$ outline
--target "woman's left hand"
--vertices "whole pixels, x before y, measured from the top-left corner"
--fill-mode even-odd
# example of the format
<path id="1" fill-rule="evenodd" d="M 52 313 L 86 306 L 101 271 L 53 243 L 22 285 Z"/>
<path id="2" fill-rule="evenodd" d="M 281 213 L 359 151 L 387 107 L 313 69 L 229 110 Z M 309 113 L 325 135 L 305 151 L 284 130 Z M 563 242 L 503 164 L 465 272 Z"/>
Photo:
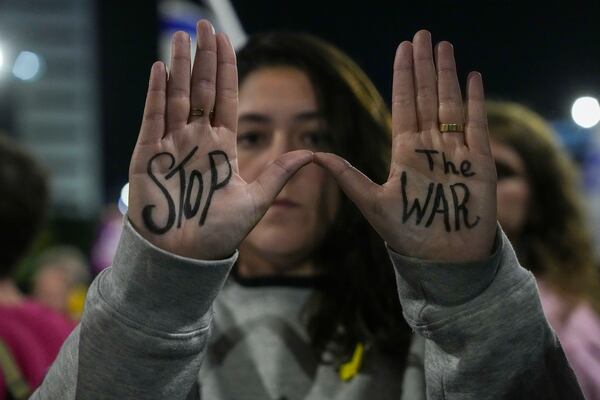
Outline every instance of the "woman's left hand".
<path id="1" fill-rule="evenodd" d="M 479 73 L 470 73 L 467 80 L 467 107 L 466 119 L 456 71 L 452 44 L 442 41 L 436 48 L 436 64 L 434 60 L 430 32 L 420 30 L 411 42 L 403 42 L 398 47 L 394 63 L 392 115 L 393 128 L 392 157 L 388 181 L 382 185 L 377 185 L 339 156 L 328 153 L 316 153 L 314 160 L 331 172 L 343 190 L 392 249 L 403 255 L 435 261 L 467 261 L 484 259 L 491 253 L 496 229 L 496 173 L 489 142 L 482 79 Z M 455 124 L 450 131 L 442 124 Z"/>

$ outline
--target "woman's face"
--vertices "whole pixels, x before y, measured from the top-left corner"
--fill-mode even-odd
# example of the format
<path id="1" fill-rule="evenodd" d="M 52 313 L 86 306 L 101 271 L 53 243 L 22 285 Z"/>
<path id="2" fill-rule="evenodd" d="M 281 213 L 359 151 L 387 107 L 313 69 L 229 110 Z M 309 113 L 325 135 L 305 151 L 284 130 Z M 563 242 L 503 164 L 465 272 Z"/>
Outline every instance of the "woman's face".
<path id="1" fill-rule="evenodd" d="M 239 100 L 238 158 L 240 174 L 248 183 L 254 181 L 267 165 L 286 152 L 299 149 L 306 149 L 314 151 L 330 151 L 326 122 L 319 111 L 315 92 L 306 74 L 292 67 L 264 67 L 253 72 L 247 76 L 240 87 Z M 314 164 L 309 164 L 294 175 L 280 193 L 263 218 L 247 237 L 241 247 L 242 260 L 250 251 L 277 264 L 286 264 L 290 267 L 305 262 L 323 239 L 336 214 L 340 197 L 340 193 L 335 182 L 325 170 Z"/>
<path id="2" fill-rule="evenodd" d="M 502 227 L 510 238 L 517 241 L 529 216 L 530 208 L 530 188 L 527 176 L 524 162 L 517 152 L 512 148 L 498 141 L 491 139 L 491 145 L 492 153 L 495 160 L 498 177 L 497 190 L 497 205 L 498 219 Z"/>

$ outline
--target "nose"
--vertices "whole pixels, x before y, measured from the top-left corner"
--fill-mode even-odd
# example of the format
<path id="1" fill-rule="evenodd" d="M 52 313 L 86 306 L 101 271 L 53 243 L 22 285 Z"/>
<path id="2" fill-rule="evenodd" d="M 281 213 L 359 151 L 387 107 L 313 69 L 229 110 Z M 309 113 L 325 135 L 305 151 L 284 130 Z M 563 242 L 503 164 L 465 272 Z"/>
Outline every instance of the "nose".
<path id="1" fill-rule="evenodd" d="M 255 152 L 250 156 L 240 159 L 240 171 L 242 178 L 249 182 L 255 180 L 265 167 L 287 152 L 294 150 L 294 146 L 285 129 L 283 129 L 274 131 L 270 137 L 269 143 L 259 151 Z"/>
<path id="2" fill-rule="evenodd" d="M 282 129 L 274 132 L 273 138 L 270 144 L 268 154 L 269 152 L 269 161 L 273 161 L 282 155 L 288 152 L 296 149 L 293 141 L 291 137 L 286 130 Z"/>

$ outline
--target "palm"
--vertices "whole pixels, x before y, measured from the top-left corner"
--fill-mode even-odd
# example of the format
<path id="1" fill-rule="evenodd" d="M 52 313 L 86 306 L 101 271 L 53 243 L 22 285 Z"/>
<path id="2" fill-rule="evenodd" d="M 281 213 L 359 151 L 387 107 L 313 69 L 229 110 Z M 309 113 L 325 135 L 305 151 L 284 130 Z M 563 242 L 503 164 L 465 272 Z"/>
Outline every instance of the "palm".
<path id="1" fill-rule="evenodd" d="M 482 218 L 495 214 L 495 202 L 488 201 L 495 196 L 495 168 L 486 157 L 475 154 L 466 146 L 445 142 L 433 146 L 431 137 L 440 133 L 422 133 L 408 137 L 398 155 L 398 160 L 392 164 L 389 181 L 383 185 L 379 198 L 383 205 L 382 209 L 391 211 L 383 217 L 394 223 L 385 225 L 382 220 L 378 225 L 384 230 L 389 226 L 404 226 L 401 230 L 387 230 L 381 233 L 384 237 L 389 238 L 388 243 L 399 252 L 421 258 L 432 258 L 442 260 L 454 260 L 456 256 L 465 257 L 464 253 L 455 251 L 467 245 L 477 249 L 490 249 L 489 237 L 482 235 L 476 227 L 485 222 Z M 461 172 L 460 165 L 467 159 L 472 165 L 467 174 L 476 174 L 466 178 Z M 429 157 L 433 160 L 433 168 L 430 168 Z M 415 152 L 426 148 L 428 152 Z"/>
<path id="2" fill-rule="evenodd" d="M 219 250 L 218 244 L 223 241 L 218 239 L 227 234 L 235 241 L 243 237 L 248 226 L 252 226 L 257 210 L 253 209 L 246 183 L 239 177 L 235 157 L 235 148 L 228 142 L 235 141 L 235 132 L 223 128 L 197 127 L 192 123 L 173 136 L 173 140 L 163 140 L 157 143 L 140 147 L 140 163 L 132 163 L 130 181 L 132 195 L 130 216 L 136 225 L 157 236 L 154 240 L 155 244 L 166 250 L 175 251 L 182 255 L 195 255 L 201 241 L 207 249 L 218 250 L 214 257 L 225 255 L 230 249 Z M 152 179 L 147 172 L 149 163 L 154 177 L 167 190 L 165 194 Z M 213 179 L 218 184 L 227 181 L 227 185 L 219 189 L 210 189 Z M 230 154 L 226 159 L 218 153 L 224 149 L 228 149 Z M 211 156 L 217 167 L 211 169 L 210 161 Z M 157 234 L 161 231 L 167 232 L 173 230 L 175 234 Z M 189 161 L 181 165 L 190 153 Z M 231 172 L 226 161 L 230 160 Z M 226 226 L 228 232 L 220 232 Z M 201 255 L 206 258 L 211 256 L 207 254 Z M 213 192 L 209 203 L 208 197 Z M 233 148 L 233 154 L 229 151 Z"/>
<path id="3" fill-rule="evenodd" d="M 439 123 L 464 123 L 464 113 L 451 45 L 447 43 L 439 43 L 437 55 L 437 73 L 434 65 L 429 33 L 422 31 L 415 35 L 414 43 L 404 42 L 399 46 L 394 67 L 392 160 L 388 181 L 382 186 L 377 185 L 339 158 L 330 154 L 316 154 L 316 161 L 332 171 L 347 194 L 355 202 L 372 225 L 393 249 L 405 255 L 431 260 L 464 261 L 484 258 L 491 249 L 496 227 L 496 173 L 488 142 L 483 91 L 480 75 L 474 74 L 469 75 L 468 100 L 468 118 L 465 132 L 440 132 Z"/>
<path id="4" fill-rule="evenodd" d="M 224 35 L 215 35 L 209 23 L 203 21 L 198 24 L 199 45 L 193 69 L 190 73 L 190 59 L 189 38 L 184 34 L 174 35 L 171 73 L 167 82 L 164 66 L 160 62 L 153 65 L 142 126 L 130 167 L 130 199 L 129 218 L 143 236 L 161 249 L 185 256 L 208 259 L 222 258 L 232 254 L 246 235 L 266 211 L 270 203 L 293 173 L 312 159 L 311 152 L 296 152 L 285 154 L 263 172 L 255 182 L 247 183 L 239 177 L 236 150 L 237 110 L 237 74 L 234 51 Z"/>

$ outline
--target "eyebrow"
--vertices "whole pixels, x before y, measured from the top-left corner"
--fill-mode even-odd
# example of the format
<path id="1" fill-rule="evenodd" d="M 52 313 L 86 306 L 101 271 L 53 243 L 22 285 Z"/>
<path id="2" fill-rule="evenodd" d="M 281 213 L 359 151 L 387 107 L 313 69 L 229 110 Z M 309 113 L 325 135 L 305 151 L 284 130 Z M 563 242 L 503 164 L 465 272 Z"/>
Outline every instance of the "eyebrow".
<path id="1" fill-rule="evenodd" d="M 272 122 L 272 119 L 268 116 L 263 114 L 257 113 L 245 113 L 240 116 L 239 121 L 242 122 L 268 123 Z M 313 120 L 324 120 L 324 116 L 321 112 L 317 111 L 308 111 L 297 114 L 293 118 L 294 122 L 301 122 Z"/>
<path id="2" fill-rule="evenodd" d="M 501 167 L 512 172 L 516 174 L 524 174 L 524 171 L 520 170 L 523 168 L 519 168 L 514 166 L 509 163 L 498 159 L 494 161 L 497 167 Z"/>
<path id="3" fill-rule="evenodd" d="M 319 119 L 325 120 L 323 113 L 322 113 L 318 111 L 307 111 L 309 112 L 304 112 L 296 115 L 294 118 L 295 121 L 303 121 Z"/>

